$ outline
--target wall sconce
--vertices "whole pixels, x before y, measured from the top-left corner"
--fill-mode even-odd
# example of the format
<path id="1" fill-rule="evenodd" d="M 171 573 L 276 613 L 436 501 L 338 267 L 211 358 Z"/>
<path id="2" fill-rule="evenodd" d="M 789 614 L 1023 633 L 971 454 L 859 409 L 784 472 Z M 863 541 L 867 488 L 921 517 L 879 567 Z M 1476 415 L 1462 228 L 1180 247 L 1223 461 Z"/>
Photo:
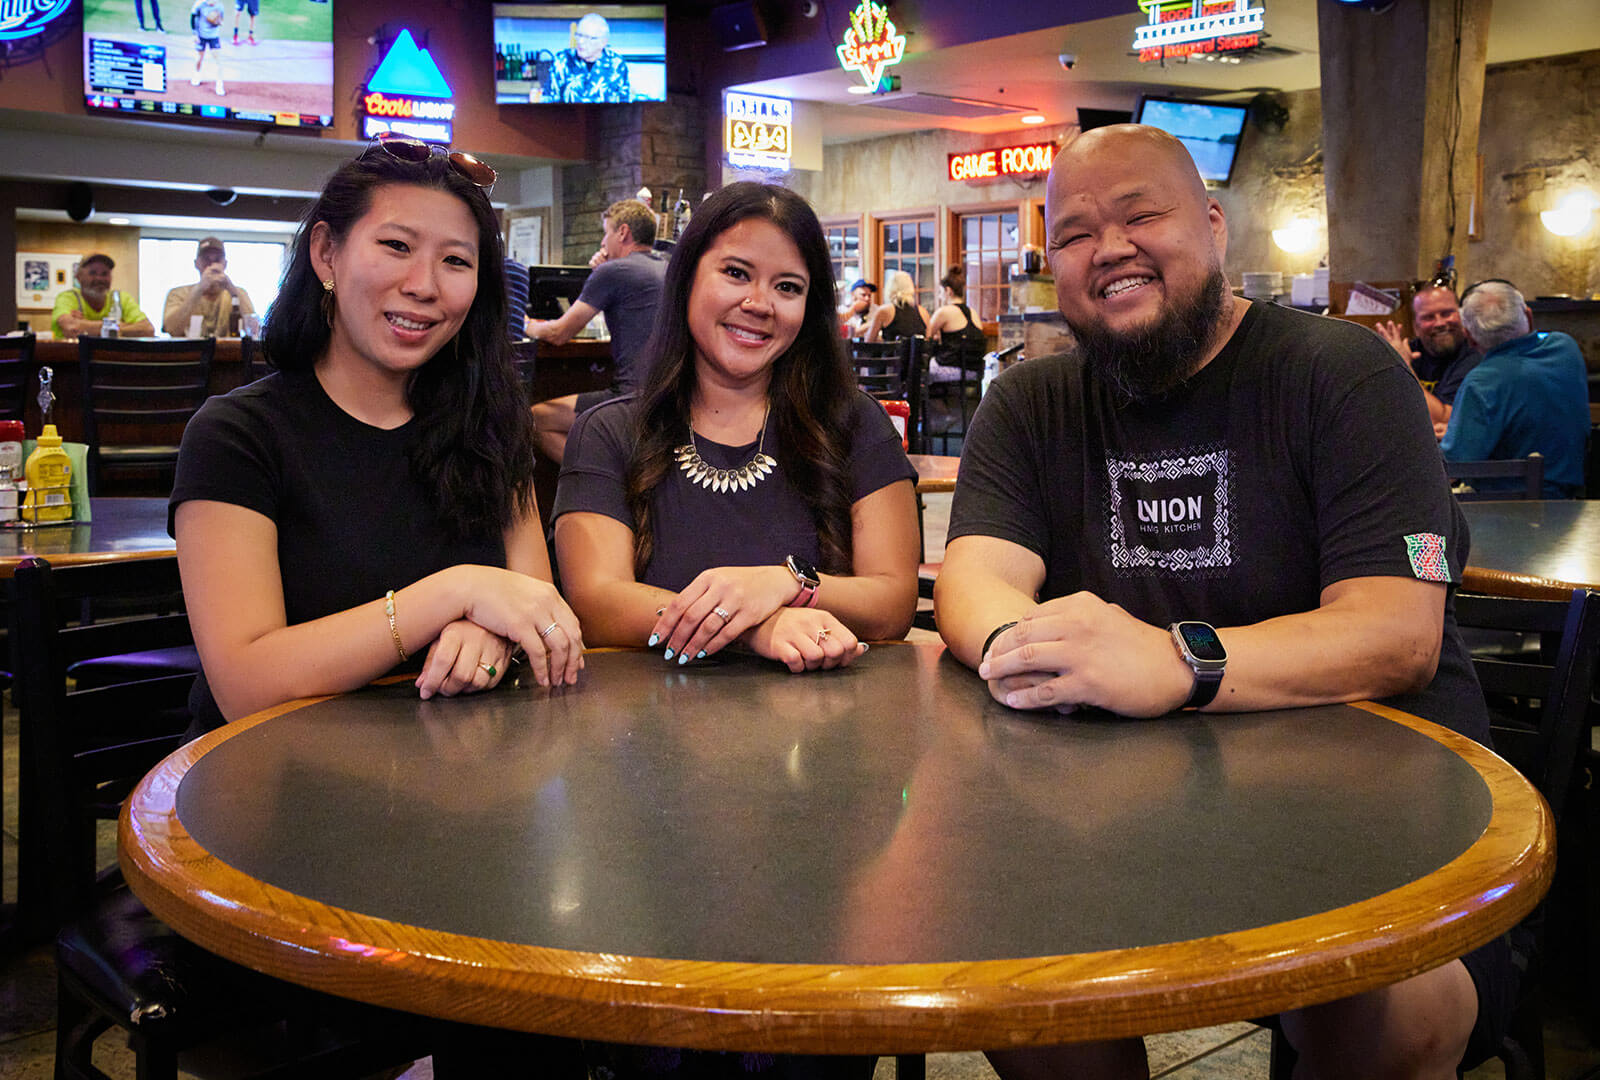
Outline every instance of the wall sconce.
<path id="1" fill-rule="evenodd" d="M 1300 254 L 1313 249 L 1321 241 L 1321 230 L 1315 219 L 1301 218 L 1291 222 L 1285 227 L 1272 229 L 1273 242 L 1283 251 L 1292 254 Z"/>
<path id="2" fill-rule="evenodd" d="M 1596 209 L 1600 209 L 1600 198 L 1588 189 L 1579 189 L 1570 192 L 1561 198 L 1554 209 L 1543 211 L 1539 215 L 1545 228 L 1556 236 L 1568 237 L 1580 235 L 1589 229 Z"/>

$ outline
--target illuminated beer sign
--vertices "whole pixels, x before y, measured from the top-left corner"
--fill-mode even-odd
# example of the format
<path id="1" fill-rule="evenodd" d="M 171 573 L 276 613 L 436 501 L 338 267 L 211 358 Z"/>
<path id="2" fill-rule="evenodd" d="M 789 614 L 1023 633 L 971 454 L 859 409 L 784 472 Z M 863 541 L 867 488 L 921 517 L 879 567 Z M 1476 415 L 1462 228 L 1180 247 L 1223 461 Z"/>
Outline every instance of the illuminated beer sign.
<path id="1" fill-rule="evenodd" d="M 70 5 L 70 0 L 0 0 L 0 41 L 18 40 L 43 33 L 49 23 L 66 13 Z"/>
<path id="2" fill-rule="evenodd" d="M 1049 171 L 1056 148 L 1055 143 L 1045 142 L 948 155 L 948 176 L 951 181 L 970 181 L 1020 175 L 1034 175 Z"/>
<path id="3" fill-rule="evenodd" d="M 858 72 L 868 87 L 877 88 L 882 80 L 885 68 L 901 63 L 905 52 L 906 38 L 898 32 L 884 5 L 868 0 L 862 0 L 850 14 L 850 25 L 845 32 L 842 43 L 836 49 L 839 62 L 844 70 Z"/>
<path id="4" fill-rule="evenodd" d="M 371 139 L 388 132 L 409 136 L 427 142 L 448 145 L 452 142 L 455 105 L 451 99 L 453 93 L 428 51 L 419 47 L 408 30 L 402 30 L 370 79 L 362 96 L 362 138 Z"/>
<path id="5" fill-rule="evenodd" d="M 790 169 L 793 103 L 786 99 L 734 92 L 725 95 L 725 156 L 730 165 L 786 172 Z"/>
<path id="6" fill-rule="evenodd" d="M 1264 8 L 1250 6 L 1250 0 L 1138 0 L 1139 6 L 1148 16 L 1148 22 L 1136 28 L 1133 45 L 1142 63 L 1210 53 L 1235 51 L 1259 46 L 1264 28 Z"/>

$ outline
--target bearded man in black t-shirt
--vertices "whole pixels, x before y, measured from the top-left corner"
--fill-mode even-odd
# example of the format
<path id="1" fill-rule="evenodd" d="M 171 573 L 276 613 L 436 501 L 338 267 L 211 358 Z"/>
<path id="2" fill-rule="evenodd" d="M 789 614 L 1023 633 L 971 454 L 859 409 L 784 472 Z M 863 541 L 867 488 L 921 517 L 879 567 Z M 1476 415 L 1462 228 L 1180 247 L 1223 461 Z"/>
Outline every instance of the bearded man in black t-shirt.
<path id="1" fill-rule="evenodd" d="M 1421 385 L 1438 436 L 1442 437 L 1452 411 L 1456 393 L 1465 377 L 1484 357 L 1470 342 L 1462 321 L 1457 298 L 1453 290 L 1444 286 L 1426 285 L 1417 290 L 1411 301 L 1416 338 L 1408 338 L 1397 323 L 1390 321 L 1377 323 L 1377 331 L 1410 366 Z"/>
<path id="2" fill-rule="evenodd" d="M 1222 271 L 1228 225 L 1180 141 L 1152 128 L 1122 124 L 1085 133 L 1058 154 L 1047 185 L 1047 246 L 1062 312 L 1079 342 L 1076 353 L 1016 364 L 995 381 L 972 421 L 952 507 L 950 538 L 935 597 L 939 629 L 953 654 L 984 678 L 996 700 L 1018 709 L 1098 707 L 1129 717 L 1154 717 L 1186 707 L 1241 712 L 1377 698 L 1486 742 L 1488 717 L 1452 614 L 1452 590 L 1465 560 L 1466 532 L 1446 480 L 1418 383 L 1388 346 L 1363 327 L 1235 298 Z M 1383 989 L 1282 1015 L 1283 1029 L 1315 1076 L 1445 1076 L 1494 1052 L 1515 984 L 1504 939 L 1461 959 Z M 1148 1072 L 1140 1039 L 990 1054 L 1001 1076 L 1143 1077 Z"/>

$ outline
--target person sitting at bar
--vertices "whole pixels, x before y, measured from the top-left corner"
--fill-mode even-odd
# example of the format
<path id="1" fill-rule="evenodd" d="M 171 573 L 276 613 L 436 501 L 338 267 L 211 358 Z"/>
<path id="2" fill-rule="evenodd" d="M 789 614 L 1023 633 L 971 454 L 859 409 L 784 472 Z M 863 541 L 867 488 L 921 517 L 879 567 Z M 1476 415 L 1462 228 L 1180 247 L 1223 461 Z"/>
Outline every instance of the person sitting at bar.
<path id="1" fill-rule="evenodd" d="M 886 285 L 888 301 L 874 312 L 868 324 L 865 336 L 866 342 L 895 341 L 902 338 L 924 336 L 930 315 L 917 300 L 915 283 L 908 272 L 897 270 L 889 274 Z"/>
<path id="2" fill-rule="evenodd" d="M 206 237 L 199 241 L 194 265 L 200 274 L 200 280 L 194 284 L 175 287 L 169 291 L 164 303 L 163 328 L 172 337 L 225 337 L 237 329 L 232 325 L 235 303 L 240 316 L 253 314 L 256 310 L 247 292 L 235 284 L 227 274 L 227 261 L 223 241 L 216 237 Z M 190 334 L 191 317 L 199 315 L 201 319 L 198 334 Z"/>
<path id="3" fill-rule="evenodd" d="M 1074 353 L 1016 364 L 993 381 L 967 436 L 935 601 L 939 631 L 955 657 L 978 672 L 996 701 L 1015 709 L 1104 709 L 1124 717 L 1159 717 L 1185 708 L 1235 712 L 1375 699 L 1488 744 L 1487 710 L 1450 611 L 1467 536 L 1412 377 L 1376 337 L 1350 324 L 1232 297 L 1222 269 L 1229 229 L 1181 141 L 1152 127 L 1119 124 L 1085 132 L 1058 153 L 1046 186 L 1047 245 L 1060 308 L 1079 345 Z M 1453 962 L 1382 988 L 1279 1016 L 1306 1076 L 1450 1076 L 1493 1055 L 1506 1028 L 1517 982 L 1510 944 L 1503 937 Z M 1001 1077 L 1144 1077 L 1149 1074 L 1141 1039 L 989 1053 Z"/>
<path id="4" fill-rule="evenodd" d="M 577 619 L 554 587 L 533 490 L 533 435 L 509 352 L 498 224 L 486 192 L 494 171 L 467 154 L 438 155 L 420 141 L 391 135 L 337 169 L 304 219 L 262 342 L 272 374 L 207 402 L 185 429 L 169 511 L 191 624 L 203 667 L 191 699 L 196 734 L 288 699 L 354 690 L 399 667 L 413 673 L 422 698 L 488 690 L 504 679 L 515 649 L 525 650 L 530 674 L 542 687 L 576 682 L 583 644 Z"/>
<path id="5" fill-rule="evenodd" d="M 534 404 L 533 415 L 540 450 L 554 463 L 562 463 L 567 438 L 577 415 L 596 404 L 629 393 L 646 379 L 649 361 L 644 349 L 653 328 L 667 262 L 652 249 L 656 235 L 656 218 L 649 208 L 637 200 L 621 200 L 608 207 L 602 218 L 602 243 L 578 298 L 561 317 L 553 320 L 526 319 L 527 336 L 542 342 L 559 345 L 568 342 L 597 315 L 603 312 L 611 340 L 613 383 L 609 389 L 564 396 Z"/>
<path id="6" fill-rule="evenodd" d="M 966 344 L 981 348 L 987 345 L 987 338 L 982 329 L 976 322 L 965 302 L 966 272 L 960 265 L 952 266 L 940 280 L 942 304 L 927 322 L 926 336 L 929 341 Z"/>
<path id="7" fill-rule="evenodd" d="M 1472 286 L 1461 307 L 1465 331 L 1483 358 L 1463 379 L 1440 447 L 1446 461 L 1507 460 L 1543 455 L 1543 490 L 1546 498 L 1582 498 L 1586 449 L 1591 427 L 1586 366 L 1577 341 L 1563 332 L 1533 332 L 1531 313 L 1521 293 L 1509 283 L 1494 281 Z M 1472 486 L 1479 491 L 1514 490 L 1522 485 L 1516 478 L 1475 479 Z"/>
<path id="8" fill-rule="evenodd" d="M 594 644 L 660 647 L 666 660 L 686 664 L 738 643 L 797 672 L 847 665 L 865 650 L 861 641 L 903 637 L 916 610 L 918 531 L 912 469 L 882 406 L 855 387 L 838 333 L 827 244 L 816 216 L 802 198 L 781 187 L 737 182 L 712 195 L 698 210 L 671 257 L 654 346 L 659 357 L 641 393 L 603 404 L 578 418 L 554 507 L 556 549 L 564 585 Z"/>
<path id="9" fill-rule="evenodd" d="M 1414 294 L 1411 301 L 1416 337 L 1408 339 L 1397 322 L 1391 321 L 1377 323 L 1377 331 L 1410 366 L 1422 387 L 1437 434 L 1442 435 L 1462 380 L 1482 359 L 1481 353 L 1473 347 L 1462 324 L 1458 300 L 1453 291 L 1445 286 L 1425 285 Z"/>
<path id="10" fill-rule="evenodd" d="M 838 308 L 842 337 L 853 339 L 864 337 L 870 317 L 875 307 L 875 298 L 878 290 L 876 285 L 863 279 L 858 279 L 851 285 L 849 301 Z"/>
<path id="11" fill-rule="evenodd" d="M 79 264 L 75 272 L 76 288 L 64 290 L 55 299 L 51 321 L 53 338 L 60 339 L 102 335 L 106 318 L 121 313 L 117 323 L 117 335 L 127 337 L 145 337 L 154 335 L 154 328 L 131 294 L 111 288 L 114 261 L 102 252 L 87 255 Z"/>

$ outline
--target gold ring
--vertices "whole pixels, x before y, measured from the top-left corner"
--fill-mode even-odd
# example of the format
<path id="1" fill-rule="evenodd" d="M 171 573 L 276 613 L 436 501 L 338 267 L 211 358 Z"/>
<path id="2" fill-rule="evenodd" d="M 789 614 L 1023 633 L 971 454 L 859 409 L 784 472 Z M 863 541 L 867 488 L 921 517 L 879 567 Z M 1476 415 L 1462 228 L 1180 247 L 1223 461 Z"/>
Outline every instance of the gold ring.
<path id="1" fill-rule="evenodd" d="M 496 676 L 497 671 L 496 667 L 492 663 L 480 662 L 478 666 L 485 672 L 488 677 L 492 678 Z"/>
<path id="2" fill-rule="evenodd" d="M 546 638 L 553 632 L 559 628 L 559 624 L 557 622 L 553 622 L 538 633 L 541 638 Z"/>
<path id="3" fill-rule="evenodd" d="M 725 622 L 731 621 L 731 614 L 721 607 L 719 606 L 713 609 L 713 614 L 715 614 Z"/>

